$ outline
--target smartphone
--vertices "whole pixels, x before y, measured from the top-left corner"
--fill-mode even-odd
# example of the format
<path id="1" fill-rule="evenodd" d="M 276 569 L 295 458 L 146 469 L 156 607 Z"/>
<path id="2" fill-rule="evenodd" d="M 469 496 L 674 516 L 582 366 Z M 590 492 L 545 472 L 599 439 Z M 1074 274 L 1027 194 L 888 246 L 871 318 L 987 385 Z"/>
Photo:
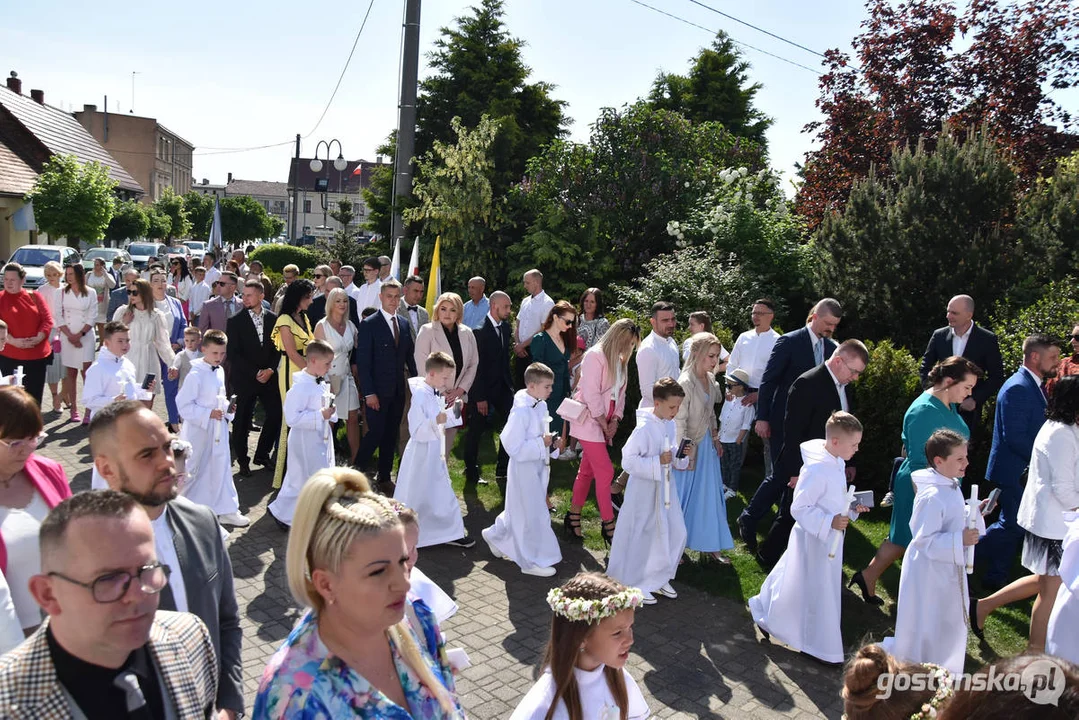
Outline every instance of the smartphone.
<path id="1" fill-rule="evenodd" d="M 144 378 L 142 382 L 141 389 L 149 391 L 156 376 L 154 373 L 147 373 Z"/>
<path id="2" fill-rule="evenodd" d="M 237 409 L 237 395 L 232 395 L 230 400 L 226 414 L 235 414 Z"/>
<path id="3" fill-rule="evenodd" d="M 691 444 L 691 440 L 685 437 L 681 442 L 677 451 L 676 456 L 677 459 L 684 459 L 686 455 Z"/>
<path id="4" fill-rule="evenodd" d="M 996 509 L 1001 492 L 1001 488 L 994 488 L 988 496 L 988 502 L 985 509 L 982 513 L 982 517 L 988 516 Z"/>

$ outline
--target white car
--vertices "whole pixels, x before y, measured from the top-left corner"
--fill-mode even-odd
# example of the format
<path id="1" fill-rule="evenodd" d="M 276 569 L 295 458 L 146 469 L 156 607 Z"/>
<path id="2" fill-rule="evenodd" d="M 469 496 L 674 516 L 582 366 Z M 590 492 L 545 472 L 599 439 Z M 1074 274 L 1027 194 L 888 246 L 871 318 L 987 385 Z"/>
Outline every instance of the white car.
<path id="1" fill-rule="evenodd" d="M 139 242 L 137 243 L 131 243 L 127 248 L 135 268 L 141 271 L 146 269 L 149 258 L 156 257 L 164 258 L 166 245 L 161 243 L 145 242 Z"/>
<path id="2" fill-rule="evenodd" d="M 8 261 L 17 263 L 23 267 L 26 273 L 24 288 L 30 290 L 34 290 L 42 286 L 45 282 L 43 271 L 44 266 L 47 262 L 54 261 L 59 263 L 63 267 L 80 262 L 80 256 L 77 250 L 71 247 L 56 245 L 26 245 L 17 248 Z"/>

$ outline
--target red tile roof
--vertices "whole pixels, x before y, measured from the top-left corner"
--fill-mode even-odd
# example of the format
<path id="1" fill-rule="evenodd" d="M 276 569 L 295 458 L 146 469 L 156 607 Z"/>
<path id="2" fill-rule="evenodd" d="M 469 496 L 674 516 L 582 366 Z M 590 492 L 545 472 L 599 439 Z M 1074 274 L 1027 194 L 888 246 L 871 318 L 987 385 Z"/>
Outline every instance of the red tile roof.
<path id="1" fill-rule="evenodd" d="M 27 194 L 32 188 L 39 175 L 11 149 L 0 140 L 0 194 L 21 196 Z"/>

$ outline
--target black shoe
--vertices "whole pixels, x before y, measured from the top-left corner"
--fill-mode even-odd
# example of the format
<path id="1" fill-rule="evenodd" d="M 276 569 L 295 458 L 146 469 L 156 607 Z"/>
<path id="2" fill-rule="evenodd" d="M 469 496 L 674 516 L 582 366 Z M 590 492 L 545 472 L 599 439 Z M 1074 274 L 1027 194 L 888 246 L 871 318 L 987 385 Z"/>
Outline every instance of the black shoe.
<path id="1" fill-rule="evenodd" d="M 616 513 L 619 513 L 622 505 L 624 502 L 624 493 L 612 493 L 611 498 L 612 506 Z"/>
<path id="2" fill-rule="evenodd" d="M 756 628 L 762 635 L 765 641 L 770 642 L 770 634 L 762 627 L 758 624 L 755 623 Z"/>
<path id="3" fill-rule="evenodd" d="M 476 480 L 476 484 L 479 485 L 486 485 L 490 484 L 490 482 L 482 477 L 481 477 Z"/>
<path id="4" fill-rule="evenodd" d="M 253 459 L 253 463 L 260 466 L 265 467 L 269 467 L 273 464 L 271 458 L 268 456 L 255 456 Z"/>
<path id="5" fill-rule="evenodd" d="M 291 526 L 276 518 L 271 511 L 267 510 L 267 514 L 274 522 L 278 527 L 280 529 L 286 533 L 290 532 Z"/>
<path id="6" fill-rule="evenodd" d="M 768 559 L 758 551 L 755 554 L 755 558 L 760 566 L 766 571 L 770 571 L 774 566 L 776 564 Z"/>
<path id="7" fill-rule="evenodd" d="M 601 535 L 604 542 L 609 548 L 612 543 L 616 525 L 615 519 L 610 521 L 601 521 Z"/>
<path id="8" fill-rule="evenodd" d="M 969 601 L 969 620 L 970 628 L 979 639 L 984 642 L 985 641 L 984 632 L 984 627 L 979 627 L 977 623 L 977 610 L 979 599 L 971 594 Z"/>
<path id="9" fill-rule="evenodd" d="M 169 433 L 174 435 L 179 433 L 179 429 L 173 423 L 167 423 L 167 429 Z"/>
<path id="10" fill-rule="evenodd" d="M 581 529 L 581 516 L 579 512 L 575 513 L 571 511 L 567 511 L 564 516 L 563 521 L 564 532 L 570 541 L 576 543 L 583 543 L 583 535 Z"/>
<path id="11" fill-rule="evenodd" d="M 244 463 L 240 463 L 239 468 L 238 475 L 243 478 L 251 477 L 252 472 L 248 464 Z"/>
<path id="12" fill-rule="evenodd" d="M 752 554 L 756 554 L 758 549 L 758 542 L 756 532 L 749 527 L 745 519 L 740 515 L 736 521 L 740 537 L 746 546 L 747 550 Z"/>
<path id="13" fill-rule="evenodd" d="M 869 604 L 875 606 L 883 606 L 885 603 L 883 599 L 878 596 L 869 594 L 867 583 L 865 582 L 862 571 L 857 571 L 851 578 L 847 585 L 848 588 L 857 585 L 861 592 L 864 601 Z"/>
<path id="14" fill-rule="evenodd" d="M 471 536 L 465 535 L 464 537 L 444 543 L 447 545 L 464 548 L 470 548 L 476 545 L 476 541 Z"/>

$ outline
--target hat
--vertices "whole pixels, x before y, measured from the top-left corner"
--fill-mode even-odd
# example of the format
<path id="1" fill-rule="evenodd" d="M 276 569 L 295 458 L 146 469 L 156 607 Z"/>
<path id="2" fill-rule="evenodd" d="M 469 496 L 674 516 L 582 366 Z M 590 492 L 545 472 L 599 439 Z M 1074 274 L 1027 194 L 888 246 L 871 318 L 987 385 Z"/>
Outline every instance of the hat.
<path id="1" fill-rule="evenodd" d="M 736 369 L 725 372 L 725 382 L 730 385 L 741 385 L 748 388 L 749 386 L 749 377 L 747 372 L 741 369 Z"/>

